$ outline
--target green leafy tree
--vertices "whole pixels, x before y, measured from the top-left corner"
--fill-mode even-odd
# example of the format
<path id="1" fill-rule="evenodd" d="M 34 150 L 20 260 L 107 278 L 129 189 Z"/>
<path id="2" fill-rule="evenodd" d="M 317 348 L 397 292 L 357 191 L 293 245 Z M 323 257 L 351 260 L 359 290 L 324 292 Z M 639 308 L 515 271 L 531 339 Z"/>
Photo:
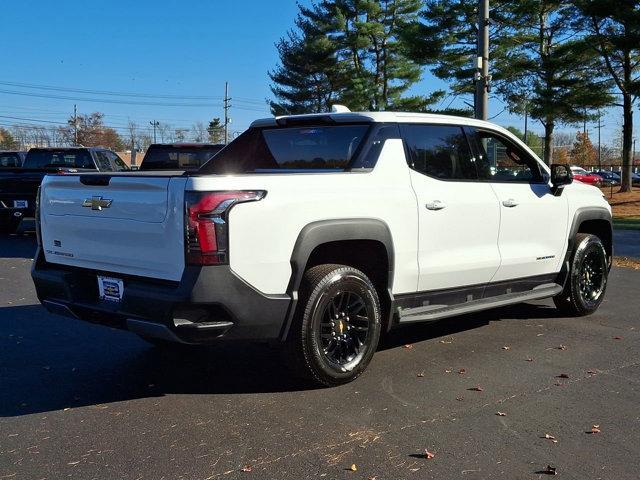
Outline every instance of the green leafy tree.
<path id="1" fill-rule="evenodd" d="M 18 144 L 9 130 L 0 127 L 0 149 L 14 149 L 18 148 Z"/>
<path id="2" fill-rule="evenodd" d="M 576 0 L 579 15 L 578 19 L 579 25 L 588 32 L 590 53 L 596 53 L 606 74 L 613 82 L 617 91 L 622 98 L 622 103 L 617 104 L 623 108 L 622 156 L 623 167 L 620 192 L 631 191 L 632 186 L 631 171 L 633 159 L 633 106 L 640 92 L 640 7 L 637 0 L 617 0 L 613 2 L 605 0 Z"/>
<path id="3" fill-rule="evenodd" d="M 207 129 L 208 137 L 210 143 L 219 144 L 224 143 L 224 126 L 221 121 L 217 116 L 210 121 Z"/>

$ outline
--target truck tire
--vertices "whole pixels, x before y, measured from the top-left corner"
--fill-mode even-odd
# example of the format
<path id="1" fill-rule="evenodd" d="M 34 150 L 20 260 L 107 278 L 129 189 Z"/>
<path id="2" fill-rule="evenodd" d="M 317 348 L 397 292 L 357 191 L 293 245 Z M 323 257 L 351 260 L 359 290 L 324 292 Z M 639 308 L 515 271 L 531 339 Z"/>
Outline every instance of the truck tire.
<path id="1" fill-rule="evenodd" d="M 608 263 L 605 249 L 600 239 L 595 235 L 580 233 L 575 236 L 575 246 L 569 262 L 569 273 L 563 291 L 553 299 L 556 306 L 563 314 L 571 316 L 585 316 L 591 314 L 597 310 L 603 299 L 607 284 L 608 272 Z"/>
<path id="2" fill-rule="evenodd" d="M 318 384 L 325 386 L 334 386 L 347 383 L 355 379 L 365 370 L 377 348 L 381 326 L 381 315 L 379 298 L 375 287 L 364 273 L 352 267 L 334 264 L 325 264 L 311 268 L 305 272 L 302 282 L 297 310 L 287 341 L 288 360 L 295 371 Z"/>

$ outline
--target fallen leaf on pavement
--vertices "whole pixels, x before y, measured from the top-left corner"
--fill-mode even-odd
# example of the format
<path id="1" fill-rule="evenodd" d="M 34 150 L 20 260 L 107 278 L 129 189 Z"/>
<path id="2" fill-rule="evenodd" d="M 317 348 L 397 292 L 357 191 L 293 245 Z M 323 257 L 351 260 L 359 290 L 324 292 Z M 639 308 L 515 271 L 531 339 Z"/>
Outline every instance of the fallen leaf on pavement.
<path id="1" fill-rule="evenodd" d="M 354 471 L 354 472 L 357 471 L 357 467 L 356 464 L 352 464 L 349 470 Z"/>
<path id="2" fill-rule="evenodd" d="M 470 391 L 475 391 L 482 392 L 483 390 L 484 389 L 480 386 L 478 385 L 474 387 L 467 389 Z"/>
<path id="3" fill-rule="evenodd" d="M 589 370 L 588 369 L 587 374 L 593 375 L 599 373 L 595 370 Z"/>
<path id="4" fill-rule="evenodd" d="M 424 451 L 425 458 L 429 460 L 434 458 L 435 456 L 435 454 L 430 452 L 426 449 Z"/>
<path id="5" fill-rule="evenodd" d="M 425 376 L 424 372 L 420 372 L 422 373 L 418 373 L 417 376 L 417 377 L 421 378 Z"/>
<path id="6" fill-rule="evenodd" d="M 408 349 L 412 349 L 413 347 L 413 345 L 411 344 L 405 344 L 403 348 Z"/>
<path id="7" fill-rule="evenodd" d="M 244 465 L 246 466 L 242 467 L 241 471 L 244 472 L 250 472 L 252 471 L 252 467 L 249 465 Z"/>
<path id="8" fill-rule="evenodd" d="M 557 475 L 557 471 L 556 467 L 552 467 L 551 465 L 547 465 L 546 469 L 542 472 L 542 473 L 550 475 Z"/>
<path id="9" fill-rule="evenodd" d="M 464 375 L 466 373 L 466 369 L 464 368 L 460 368 L 458 372 L 460 375 Z"/>
<path id="10" fill-rule="evenodd" d="M 528 362 L 533 362 L 534 360 L 533 358 L 529 357 L 525 360 Z"/>
<path id="11" fill-rule="evenodd" d="M 549 434 L 545 434 L 544 438 L 547 439 L 551 440 L 553 443 L 557 443 L 558 441 L 554 436 Z"/>
<path id="12" fill-rule="evenodd" d="M 558 375 L 555 377 L 558 378 L 566 379 L 570 378 L 568 374 L 564 373 L 562 373 Z"/>
<path id="13" fill-rule="evenodd" d="M 453 341 L 441 340 L 440 339 L 440 343 L 445 344 L 451 344 L 452 342 Z"/>
<path id="14" fill-rule="evenodd" d="M 462 397 L 456 397 L 456 400 L 458 401 L 462 401 L 465 399 Z"/>
<path id="15" fill-rule="evenodd" d="M 614 336 L 613 339 L 616 340 L 621 340 L 624 338 L 620 336 Z"/>
<path id="16" fill-rule="evenodd" d="M 590 432 L 586 432 L 592 434 L 597 434 L 601 432 L 599 425 L 593 425 Z"/>
<path id="17" fill-rule="evenodd" d="M 509 346 L 503 346 L 502 349 L 505 350 L 510 350 L 511 347 Z"/>
<path id="18" fill-rule="evenodd" d="M 498 416 L 506 416 L 507 414 L 503 412 L 498 411 L 496 414 Z"/>
<path id="19" fill-rule="evenodd" d="M 556 348 L 559 350 L 566 350 L 567 347 L 564 345 L 560 345 Z"/>
<path id="20" fill-rule="evenodd" d="M 453 370 L 447 369 L 445 369 L 445 373 L 451 373 L 452 371 Z"/>

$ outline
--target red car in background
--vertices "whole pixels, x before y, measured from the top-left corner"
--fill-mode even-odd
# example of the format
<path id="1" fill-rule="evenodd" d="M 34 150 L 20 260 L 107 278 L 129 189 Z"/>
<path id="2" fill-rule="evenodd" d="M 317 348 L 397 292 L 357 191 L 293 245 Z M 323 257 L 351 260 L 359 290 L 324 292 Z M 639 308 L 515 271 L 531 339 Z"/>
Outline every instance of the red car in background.
<path id="1" fill-rule="evenodd" d="M 570 168 L 573 175 L 573 179 L 588 184 L 598 187 L 602 186 L 603 182 L 603 178 L 597 174 L 589 172 L 582 168 L 577 166 L 571 166 Z"/>

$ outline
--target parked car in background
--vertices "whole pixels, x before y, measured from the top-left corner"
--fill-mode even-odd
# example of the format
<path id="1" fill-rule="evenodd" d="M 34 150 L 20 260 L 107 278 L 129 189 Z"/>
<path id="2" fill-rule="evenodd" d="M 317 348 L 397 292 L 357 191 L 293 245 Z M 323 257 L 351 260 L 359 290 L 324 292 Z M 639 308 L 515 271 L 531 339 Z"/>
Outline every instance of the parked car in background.
<path id="1" fill-rule="evenodd" d="M 584 183 L 598 187 L 602 186 L 603 182 L 601 177 L 599 175 L 591 173 L 587 171 L 581 167 L 577 166 L 571 166 L 570 168 L 574 179 Z"/>
<path id="2" fill-rule="evenodd" d="M 188 171 L 196 170 L 199 168 L 224 147 L 224 144 L 188 143 L 173 143 L 171 144 L 153 144 L 149 146 L 140 165 L 139 170 L 144 171 L 154 170 L 177 171 L 183 170 Z"/>
<path id="3" fill-rule="evenodd" d="M 617 173 L 610 170 L 600 170 L 593 172 L 602 177 L 602 181 L 604 185 L 620 185 L 620 174 Z"/>
<path id="4" fill-rule="evenodd" d="M 0 151 L 0 169 L 5 168 L 20 168 L 24 161 L 27 152 L 19 151 Z"/>
<path id="5" fill-rule="evenodd" d="M 618 173 L 611 171 L 601 170 L 594 172 L 590 173 L 590 175 L 597 175 L 602 178 L 602 186 L 608 186 L 612 185 L 615 186 L 620 184 L 621 179 Z"/>
<path id="6" fill-rule="evenodd" d="M 101 147 L 75 147 L 71 148 L 34 148 L 29 150 L 21 167 L 14 167 L 0 168 L 0 233 L 12 233 L 16 231 L 24 218 L 35 217 L 35 202 L 38 189 L 45 175 L 60 173 L 64 174 L 93 171 L 111 172 L 126 171 L 130 169 L 115 152 Z"/>

